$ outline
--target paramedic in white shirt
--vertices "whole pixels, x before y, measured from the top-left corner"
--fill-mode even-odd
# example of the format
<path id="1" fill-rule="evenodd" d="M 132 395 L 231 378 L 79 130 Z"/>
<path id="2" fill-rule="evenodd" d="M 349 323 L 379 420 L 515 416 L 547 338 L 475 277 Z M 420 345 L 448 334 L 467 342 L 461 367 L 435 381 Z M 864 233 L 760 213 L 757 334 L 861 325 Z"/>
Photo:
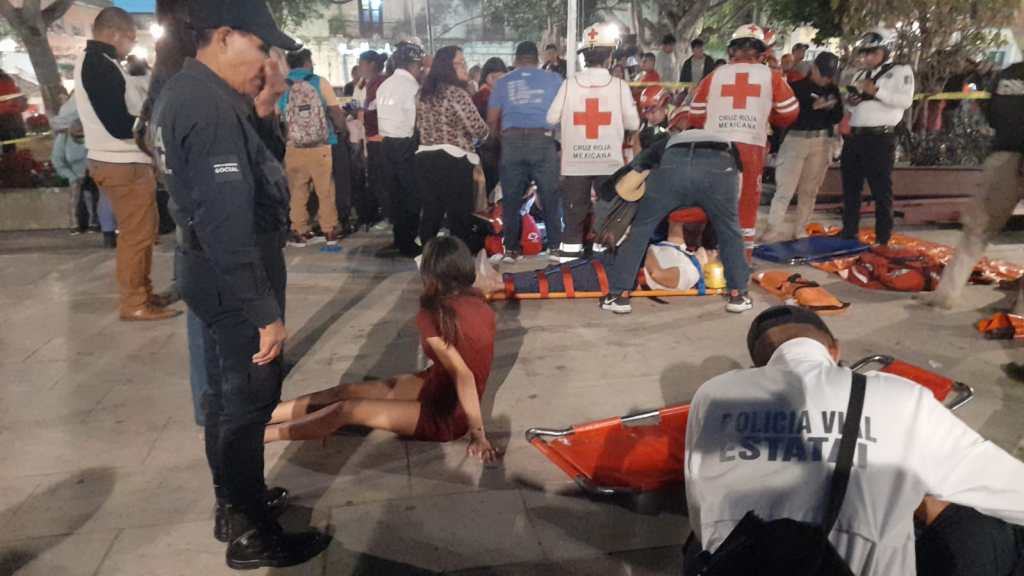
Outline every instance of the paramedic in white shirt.
<path id="1" fill-rule="evenodd" d="M 563 262 L 582 257 L 584 249 L 586 221 L 593 210 L 592 191 L 624 164 L 623 147 L 625 132 L 638 130 L 640 123 L 639 114 L 627 83 L 621 79 L 613 77 L 608 70 L 613 52 L 619 41 L 619 32 L 614 24 L 599 23 L 583 30 L 583 54 L 586 68 L 564 81 L 547 114 L 547 122 L 561 128 L 561 166 L 564 220 L 561 245 L 551 258 Z"/>
<path id="2" fill-rule="evenodd" d="M 395 246 L 401 255 L 412 258 L 418 255 L 421 249 L 415 242 L 419 226 L 420 205 L 415 185 L 415 153 L 418 147 L 414 134 L 416 118 L 416 104 L 419 91 L 419 79 L 422 74 L 424 53 L 418 45 L 407 42 L 400 42 L 393 55 L 396 68 L 394 74 L 380 85 L 376 98 L 379 132 L 383 139 L 383 148 L 385 167 L 383 174 L 391 204 L 391 215 Z"/>
<path id="3" fill-rule="evenodd" d="M 854 76 L 853 83 L 848 92 L 847 106 L 851 113 L 850 120 L 851 133 L 845 137 L 841 160 L 843 192 L 843 237 L 856 238 L 859 232 L 861 196 L 866 179 L 875 203 L 875 228 L 877 245 L 886 245 L 891 237 L 893 225 L 893 196 L 891 175 L 895 160 L 896 139 L 896 126 L 902 121 L 905 111 L 912 106 L 915 87 L 914 73 L 910 66 L 897 64 L 890 60 L 894 35 L 885 29 L 865 34 L 856 47 L 861 71 Z"/>
<path id="4" fill-rule="evenodd" d="M 820 524 L 841 433 L 841 414 L 849 402 L 851 370 L 838 366 L 839 346 L 827 327 L 814 313 L 795 307 L 778 305 L 755 318 L 746 341 L 756 369 L 730 371 L 701 385 L 692 401 L 686 435 L 685 481 L 691 524 L 703 549 L 714 552 L 748 510 L 767 520 L 785 518 Z M 1024 464 L 976 433 L 935 399 L 930 390 L 900 377 L 883 373 L 868 373 L 863 419 L 849 487 L 830 540 L 856 575 L 912 576 L 916 572 L 913 514 L 926 495 L 970 507 L 1013 524 L 1024 524 Z"/>

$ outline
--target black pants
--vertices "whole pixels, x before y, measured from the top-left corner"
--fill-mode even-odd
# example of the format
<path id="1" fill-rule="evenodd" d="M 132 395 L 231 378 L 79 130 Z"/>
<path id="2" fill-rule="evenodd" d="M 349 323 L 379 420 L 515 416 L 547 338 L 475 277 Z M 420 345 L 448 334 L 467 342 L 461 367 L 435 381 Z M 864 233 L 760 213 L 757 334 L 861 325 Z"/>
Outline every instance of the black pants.
<path id="1" fill-rule="evenodd" d="M 588 230 L 588 217 L 593 213 L 592 188 L 599 188 L 608 176 L 565 176 L 562 181 L 563 203 L 565 227 L 562 236 L 563 244 L 585 244 Z"/>
<path id="2" fill-rule="evenodd" d="M 500 181 L 501 141 L 492 137 L 484 143 L 478 150 L 481 164 L 485 178 L 485 190 L 489 198 L 491 193 Z"/>
<path id="3" fill-rule="evenodd" d="M 352 180 L 351 175 L 352 171 L 351 158 L 349 151 L 349 143 L 342 139 L 336 144 L 332 146 L 332 169 L 335 186 L 335 203 L 339 221 L 343 227 L 348 225 L 351 218 L 352 202 Z M 341 137 L 346 136 L 342 133 Z"/>
<path id="4" fill-rule="evenodd" d="M 391 205 L 388 194 L 387 171 L 383 142 L 367 141 L 367 185 L 385 219 L 391 219 Z"/>
<path id="5" fill-rule="evenodd" d="M 258 327 L 248 319 L 232 288 L 217 279 L 217 275 L 204 253 L 187 247 L 179 247 L 175 261 L 178 285 L 184 300 L 202 323 L 208 376 L 208 389 L 204 397 L 206 454 L 217 499 L 239 507 L 255 524 L 268 521 L 263 495 L 265 488 L 263 430 L 280 398 L 283 374 L 281 357 L 265 367 L 252 363 L 252 357 L 259 349 Z M 285 232 L 256 236 L 256 244 L 270 285 L 282 311 L 285 307 L 286 270 L 283 255 Z"/>
<path id="6" fill-rule="evenodd" d="M 367 173 L 367 164 L 362 144 L 349 144 L 350 156 L 352 201 L 357 214 L 359 225 L 372 225 L 380 220 L 380 208 L 377 198 L 370 188 Z"/>
<path id="7" fill-rule="evenodd" d="M 446 214 L 451 235 L 464 241 L 474 255 L 481 247 L 478 235 L 472 232 L 474 199 L 473 165 L 465 158 L 456 158 L 444 151 L 431 151 L 418 154 L 416 158 L 416 181 L 422 205 L 419 233 L 421 243 L 424 247 L 429 240 L 437 235 Z"/>
<path id="8" fill-rule="evenodd" d="M 394 242 L 399 251 L 405 255 L 415 255 L 418 251 L 415 241 L 419 228 L 419 218 L 421 205 L 416 186 L 416 162 L 415 153 L 418 146 L 416 138 L 385 138 L 383 144 L 385 166 L 383 170 L 387 193 L 391 203 L 391 219 L 393 227 Z"/>
<path id="9" fill-rule="evenodd" d="M 951 504 L 916 539 L 916 562 L 918 575 L 951 576 L 1024 575 L 1024 527 L 1012 525 L 995 518 L 983 515 L 972 508 Z"/>
<path id="10" fill-rule="evenodd" d="M 841 166 L 843 190 L 843 237 L 856 238 L 859 230 L 861 195 L 866 179 L 875 203 L 876 225 L 876 243 L 887 244 L 891 236 L 893 225 L 893 205 L 892 174 L 895 158 L 896 134 L 863 134 L 848 136 L 845 141 L 841 158 Z"/>

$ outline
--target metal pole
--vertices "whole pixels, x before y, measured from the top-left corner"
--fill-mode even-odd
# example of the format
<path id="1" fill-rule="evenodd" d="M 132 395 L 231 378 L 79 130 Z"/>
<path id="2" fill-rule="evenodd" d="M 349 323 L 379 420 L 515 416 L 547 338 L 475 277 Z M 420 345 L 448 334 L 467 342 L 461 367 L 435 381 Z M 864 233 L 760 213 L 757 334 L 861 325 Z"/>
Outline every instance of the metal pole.
<path id="1" fill-rule="evenodd" d="M 432 23 L 431 19 L 430 0 L 425 0 L 426 17 L 427 37 L 427 49 L 429 54 L 434 54 L 433 40 Z"/>
<path id="2" fill-rule="evenodd" d="M 567 19 L 566 23 L 567 27 L 566 40 L 566 58 L 567 64 L 566 69 L 567 77 L 571 78 L 575 72 L 577 60 L 577 30 L 578 8 L 578 0 L 567 0 Z"/>

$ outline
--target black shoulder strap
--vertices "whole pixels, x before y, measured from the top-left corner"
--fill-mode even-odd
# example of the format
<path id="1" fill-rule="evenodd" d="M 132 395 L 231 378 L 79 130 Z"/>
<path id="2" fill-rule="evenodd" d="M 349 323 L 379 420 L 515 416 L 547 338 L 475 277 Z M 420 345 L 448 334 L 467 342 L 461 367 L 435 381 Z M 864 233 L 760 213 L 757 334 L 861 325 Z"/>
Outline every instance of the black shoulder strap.
<path id="1" fill-rule="evenodd" d="M 844 500 L 849 480 L 856 448 L 866 389 L 866 376 L 856 372 L 852 372 L 852 384 L 849 402 L 846 411 L 837 464 L 832 478 L 828 504 L 823 525 L 826 534 L 830 533 L 837 519 Z"/>
<path id="2" fill-rule="evenodd" d="M 869 77 L 873 82 L 877 83 L 878 80 L 896 66 L 895 62 L 888 62 L 890 63 L 883 64 L 876 75 L 872 76 L 868 73 Z"/>

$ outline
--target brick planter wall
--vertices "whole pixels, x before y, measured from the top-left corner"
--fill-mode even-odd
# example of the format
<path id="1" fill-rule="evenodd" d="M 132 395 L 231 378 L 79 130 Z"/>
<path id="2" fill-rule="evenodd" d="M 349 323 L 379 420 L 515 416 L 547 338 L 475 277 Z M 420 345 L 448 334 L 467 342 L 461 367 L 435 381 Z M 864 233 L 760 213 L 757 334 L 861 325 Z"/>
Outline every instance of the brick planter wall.
<path id="1" fill-rule="evenodd" d="M 0 231 L 38 230 L 51 229 L 65 229 L 71 226 L 69 205 L 71 196 L 70 188 L 64 187 L 52 188 L 0 189 Z"/>

